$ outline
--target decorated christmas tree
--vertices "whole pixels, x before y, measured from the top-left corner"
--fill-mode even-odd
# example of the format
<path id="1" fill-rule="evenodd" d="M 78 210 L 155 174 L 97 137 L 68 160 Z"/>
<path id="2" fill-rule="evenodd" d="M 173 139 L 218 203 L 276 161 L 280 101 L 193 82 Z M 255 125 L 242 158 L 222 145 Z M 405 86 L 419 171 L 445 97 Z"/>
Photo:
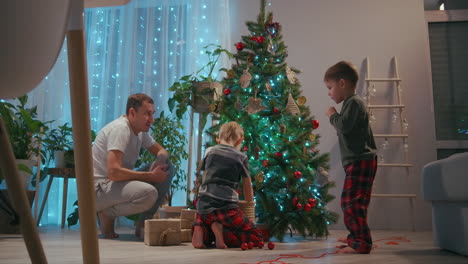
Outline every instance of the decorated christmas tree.
<path id="1" fill-rule="evenodd" d="M 306 236 L 322 237 L 328 235 L 328 225 L 337 221 L 337 215 L 327 210 L 326 206 L 334 197 L 329 194 L 329 189 L 334 187 L 334 183 L 328 181 L 328 154 L 322 154 L 316 149 L 320 136 L 313 132 L 320 125 L 311 114 L 297 77 L 298 70 L 286 64 L 287 48 L 282 40 L 280 24 L 273 21 L 273 14 L 265 14 L 265 1 L 262 0 L 257 22 L 246 22 L 250 35 L 242 37 L 242 41 L 235 44 L 237 51 L 235 56 L 236 63 L 227 71 L 227 75 L 223 82 L 224 94 L 219 101 L 214 115 L 215 125 L 207 130 L 214 138 L 221 124 L 231 121 L 239 122 L 245 132 L 242 149 L 249 158 L 250 171 L 254 188 L 258 221 L 269 225 L 270 234 L 281 240 L 288 231 L 294 231 Z"/>

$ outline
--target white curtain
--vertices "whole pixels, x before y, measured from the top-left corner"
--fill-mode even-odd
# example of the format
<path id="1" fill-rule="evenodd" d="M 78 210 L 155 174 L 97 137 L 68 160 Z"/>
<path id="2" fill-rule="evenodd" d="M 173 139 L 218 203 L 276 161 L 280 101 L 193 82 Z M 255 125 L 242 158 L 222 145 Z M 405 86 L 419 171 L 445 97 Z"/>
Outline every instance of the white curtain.
<path id="1" fill-rule="evenodd" d="M 168 87 L 181 76 L 194 72 L 207 60 L 200 52 L 202 47 L 212 43 L 231 49 L 228 0 L 134 0 L 126 6 L 85 9 L 85 26 L 88 68 L 88 76 L 91 128 L 97 132 L 105 125 L 125 112 L 125 106 L 128 95 L 139 92 L 147 93 L 155 99 L 156 117 L 162 111 L 169 112 L 167 102 L 170 95 Z M 57 126 L 67 122 L 71 124 L 68 67 L 65 41 L 62 51 L 53 69 L 38 87 L 30 93 L 30 105 L 37 105 L 41 120 L 55 120 L 53 125 Z M 63 182 L 54 180 L 42 219 L 40 224 L 60 224 Z M 73 210 L 72 205 L 77 198 L 75 181 L 72 181 L 69 187 L 66 216 Z M 174 205 L 185 205 L 185 193 L 178 193 L 174 199 Z M 225 60 L 220 63 L 219 67 L 226 67 L 229 62 Z M 46 186 L 46 180 L 41 185 L 41 197 Z M 188 131 L 188 119 L 186 125 Z"/>

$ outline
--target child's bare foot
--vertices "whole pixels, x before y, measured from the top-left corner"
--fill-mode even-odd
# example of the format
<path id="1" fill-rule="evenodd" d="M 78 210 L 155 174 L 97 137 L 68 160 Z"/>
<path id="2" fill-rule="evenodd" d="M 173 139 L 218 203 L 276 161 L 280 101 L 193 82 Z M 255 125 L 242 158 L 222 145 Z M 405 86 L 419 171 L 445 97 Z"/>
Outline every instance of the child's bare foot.
<path id="1" fill-rule="evenodd" d="M 221 249 L 226 249 L 227 247 L 225 243 L 224 244 L 223 231 L 223 227 L 221 223 L 215 222 L 211 225 L 211 228 L 215 236 L 216 240 L 216 248 Z"/>
<path id="2" fill-rule="evenodd" d="M 108 216 L 102 211 L 97 213 L 100 220 L 101 237 L 103 238 L 110 239 L 118 238 L 120 236 L 119 235 L 115 233 L 114 226 L 114 219 Z"/>
<path id="3" fill-rule="evenodd" d="M 194 228 L 194 232 L 192 238 L 192 244 L 194 248 L 200 248 L 198 249 L 205 248 L 205 246 L 203 242 L 203 232 L 201 227 L 199 226 L 195 226 Z"/>
<path id="4" fill-rule="evenodd" d="M 338 238 L 338 242 L 339 242 L 347 244 L 348 242 L 347 243 L 347 238 Z"/>

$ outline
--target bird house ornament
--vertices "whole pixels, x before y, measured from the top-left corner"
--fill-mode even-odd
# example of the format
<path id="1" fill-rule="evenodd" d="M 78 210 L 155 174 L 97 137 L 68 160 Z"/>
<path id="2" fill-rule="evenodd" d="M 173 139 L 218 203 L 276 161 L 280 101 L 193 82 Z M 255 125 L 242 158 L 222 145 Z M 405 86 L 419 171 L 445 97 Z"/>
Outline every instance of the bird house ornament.
<path id="1" fill-rule="evenodd" d="M 250 115 L 256 114 L 257 113 L 267 108 L 263 105 L 262 106 L 262 101 L 263 100 L 252 97 L 251 96 L 248 100 L 248 104 L 245 109 Z"/>
<path id="2" fill-rule="evenodd" d="M 287 78 L 291 84 L 295 84 L 297 81 L 297 77 L 295 72 L 293 71 L 287 66 L 286 68 L 286 72 Z"/>
<path id="3" fill-rule="evenodd" d="M 239 77 L 239 82 L 241 86 L 241 88 L 247 88 L 250 84 L 251 78 L 252 80 L 252 75 L 247 71 L 249 70 L 244 70 L 244 71 L 240 78 Z"/>
<path id="4" fill-rule="evenodd" d="M 288 102 L 286 108 L 292 115 L 296 115 L 300 113 L 299 107 L 297 105 L 291 94 L 292 93 L 289 93 L 288 98 Z"/>

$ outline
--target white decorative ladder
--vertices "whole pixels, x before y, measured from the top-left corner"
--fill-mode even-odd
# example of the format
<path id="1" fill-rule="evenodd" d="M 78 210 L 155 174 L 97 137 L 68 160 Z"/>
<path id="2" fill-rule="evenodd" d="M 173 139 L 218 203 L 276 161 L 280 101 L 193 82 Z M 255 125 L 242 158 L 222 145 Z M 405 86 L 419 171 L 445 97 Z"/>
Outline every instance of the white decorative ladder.
<path id="1" fill-rule="evenodd" d="M 378 167 L 384 168 L 387 167 L 400 167 L 405 171 L 407 184 L 410 173 L 409 170 L 412 165 L 408 161 L 407 145 L 408 143 L 408 135 L 406 129 L 408 124 L 406 118 L 403 116 L 405 107 L 402 101 L 401 90 L 401 83 L 402 81 L 399 76 L 398 69 L 397 58 L 393 56 L 393 65 L 394 77 L 386 78 L 372 78 L 370 72 L 370 62 L 368 56 L 366 59 L 367 75 L 365 80 L 366 84 L 367 92 L 366 94 L 367 108 L 370 114 L 370 118 L 373 118 L 373 110 L 393 110 L 393 119 L 396 114 L 399 121 L 399 133 L 379 134 L 374 134 L 374 138 L 385 138 L 385 142 L 388 144 L 388 138 L 398 138 L 403 140 L 403 147 L 407 149 L 402 151 L 404 156 L 404 162 L 396 163 L 388 163 L 384 162 L 378 164 Z M 376 82 L 384 82 L 393 84 L 390 88 L 396 90 L 397 100 L 397 104 L 387 104 L 379 105 L 371 103 L 371 93 L 370 89 L 374 89 Z M 393 194 L 372 193 L 372 197 L 389 198 L 399 198 L 408 199 L 410 204 L 410 214 L 412 229 L 415 232 L 415 225 L 414 206 L 416 194 L 408 193 L 391 193 Z"/>

